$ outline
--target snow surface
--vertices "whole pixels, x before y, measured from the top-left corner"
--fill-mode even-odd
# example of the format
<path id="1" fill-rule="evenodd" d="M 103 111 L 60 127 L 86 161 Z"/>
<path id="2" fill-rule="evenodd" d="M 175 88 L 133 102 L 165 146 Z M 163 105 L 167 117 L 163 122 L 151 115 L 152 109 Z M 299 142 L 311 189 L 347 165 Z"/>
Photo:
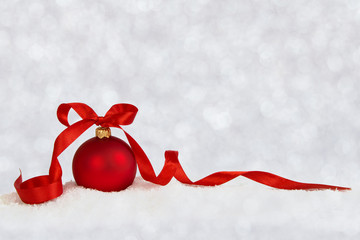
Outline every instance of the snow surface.
<path id="1" fill-rule="evenodd" d="M 316 191 L 311 192 L 275 190 L 258 184 L 254 184 L 242 180 L 216 187 L 195 187 L 183 185 L 175 181 L 163 187 L 149 183 L 138 177 L 132 186 L 124 191 L 109 193 L 86 189 L 78 186 L 73 182 L 66 183 L 64 194 L 56 200 L 40 205 L 27 205 L 22 203 L 15 193 L 0 196 L 0 234 L 10 239 L 147 239 L 285 239 L 360 239 L 360 211 L 358 205 L 360 198 L 359 187 L 350 192 Z"/>
<path id="2" fill-rule="evenodd" d="M 0 191 L 1 195 L 0 212 L 0 239 L 20 238 L 39 239 L 61 238 L 72 236 L 79 238 L 114 238 L 121 235 L 123 239 L 182 238 L 203 238 L 294 239 L 359 239 L 360 139 L 360 30 L 360 0 L 335 0 L 323 1 L 287 0 L 267 1 L 257 0 L 191 1 L 131 0 L 127 1 L 109 0 L 48 1 L 44 0 L 0 0 Z M 168 149 L 180 151 L 180 161 L 191 179 L 195 180 L 219 170 L 264 170 L 295 180 L 353 187 L 352 192 L 289 192 L 270 189 L 241 178 L 223 186 L 202 189 L 180 185 L 175 182 L 165 187 L 157 187 L 138 179 L 135 185 L 123 192 L 106 194 L 74 187 L 73 183 L 67 183 L 65 194 L 57 200 L 38 206 L 21 205 L 14 192 L 13 183 L 22 168 L 24 179 L 47 173 L 54 140 L 64 128 L 56 118 L 56 109 L 61 102 L 86 102 L 101 116 L 115 103 L 130 102 L 140 109 L 133 125 L 124 127 L 139 143 L 148 155 L 158 174 L 163 165 L 163 152 Z M 94 136 L 94 126 L 70 146 L 60 157 L 64 182 L 72 181 L 71 163 L 74 152 L 87 139 Z M 113 135 L 123 138 L 121 131 L 113 130 Z M 74 113 L 70 121 L 79 120 Z"/>

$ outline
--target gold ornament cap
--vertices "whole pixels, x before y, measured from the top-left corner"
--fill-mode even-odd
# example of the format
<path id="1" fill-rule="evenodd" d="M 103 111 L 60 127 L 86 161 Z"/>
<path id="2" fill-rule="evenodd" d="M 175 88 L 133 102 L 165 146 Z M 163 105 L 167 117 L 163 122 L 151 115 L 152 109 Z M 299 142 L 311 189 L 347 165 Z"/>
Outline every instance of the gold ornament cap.
<path id="1" fill-rule="evenodd" d="M 96 128 L 96 137 L 101 138 L 99 139 L 108 138 L 111 136 L 111 131 L 109 127 L 100 127 Z"/>

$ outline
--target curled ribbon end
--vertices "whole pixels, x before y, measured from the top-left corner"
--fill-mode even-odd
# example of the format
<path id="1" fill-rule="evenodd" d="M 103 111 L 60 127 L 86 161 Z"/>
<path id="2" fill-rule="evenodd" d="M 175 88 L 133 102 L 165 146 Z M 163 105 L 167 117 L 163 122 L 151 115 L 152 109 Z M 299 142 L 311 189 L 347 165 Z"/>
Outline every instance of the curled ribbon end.
<path id="1" fill-rule="evenodd" d="M 14 186 L 16 190 L 20 189 L 20 185 L 22 182 L 22 172 L 20 168 L 19 169 L 20 174 L 19 177 L 15 180 L 14 185 Z"/>
<path id="2" fill-rule="evenodd" d="M 24 203 L 31 204 L 38 204 L 43 203 L 58 197 L 63 193 L 63 188 L 61 180 L 55 181 L 52 182 L 49 175 L 44 175 L 29 179 L 22 183 L 22 175 L 20 175 L 14 184 L 16 190 L 20 198 Z"/>

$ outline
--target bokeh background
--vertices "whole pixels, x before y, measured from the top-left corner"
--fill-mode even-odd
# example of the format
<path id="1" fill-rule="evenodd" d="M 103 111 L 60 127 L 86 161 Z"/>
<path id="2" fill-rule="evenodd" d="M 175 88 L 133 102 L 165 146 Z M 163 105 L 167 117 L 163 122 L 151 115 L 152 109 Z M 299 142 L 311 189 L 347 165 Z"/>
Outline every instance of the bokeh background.
<path id="1" fill-rule="evenodd" d="M 360 55 L 360 1 L 354 1 L 176 1 L 71 1 L 67 0 L 49 1 L 25 1 L 1 0 L 0 6 L 0 194 L 14 192 L 13 183 L 21 167 L 25 179 L 48 172 L 54 140 L 64 128 L 56 119 L 56 109 L 62 102 L 84 102 L 91 106 L 102 116 L 113 104 L 127 102 L 138 106 L 139 112 L 134 124 L 125 128 L 138 141 L 150 158 L 157 172 L 162 168 L 164 151 L 168 149 L 180 150 L 180 160 L 189 176 L 194 180 L 219 170 L 264 170 L 297 180 L 351 186 L 359 185 L 360 174 L 360 95 L 359 67 Z M 60 158 L 65 182 L 72 179 L 71 165 L 73 154 L 82 142 L 94 135 L 95 126 L 76 141 Z M 114 130 L 114 135 L 123 137 L 119 131 Z M 72 121 L 79 119 L 73 113 Z"/>

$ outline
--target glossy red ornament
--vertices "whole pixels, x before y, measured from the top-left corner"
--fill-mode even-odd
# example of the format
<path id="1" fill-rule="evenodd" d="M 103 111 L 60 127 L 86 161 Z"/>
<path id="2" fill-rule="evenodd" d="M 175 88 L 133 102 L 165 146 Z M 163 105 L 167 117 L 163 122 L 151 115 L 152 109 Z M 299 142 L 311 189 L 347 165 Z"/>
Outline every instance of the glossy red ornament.
<path id="1" fill-rule="evenodd" d="M 109 138 L 103 138 L 95 137 L 88 140 L 79 147 L 74 156 L 73 163 L 73 173 L 76 183 L 81 186 L 107 192 L 114 191 L 119 191 L 125 189 L 133 183 L 137 169 L 137 164 L 132 149 L 122 140 L 112 136 L 107 137 Z"/>

